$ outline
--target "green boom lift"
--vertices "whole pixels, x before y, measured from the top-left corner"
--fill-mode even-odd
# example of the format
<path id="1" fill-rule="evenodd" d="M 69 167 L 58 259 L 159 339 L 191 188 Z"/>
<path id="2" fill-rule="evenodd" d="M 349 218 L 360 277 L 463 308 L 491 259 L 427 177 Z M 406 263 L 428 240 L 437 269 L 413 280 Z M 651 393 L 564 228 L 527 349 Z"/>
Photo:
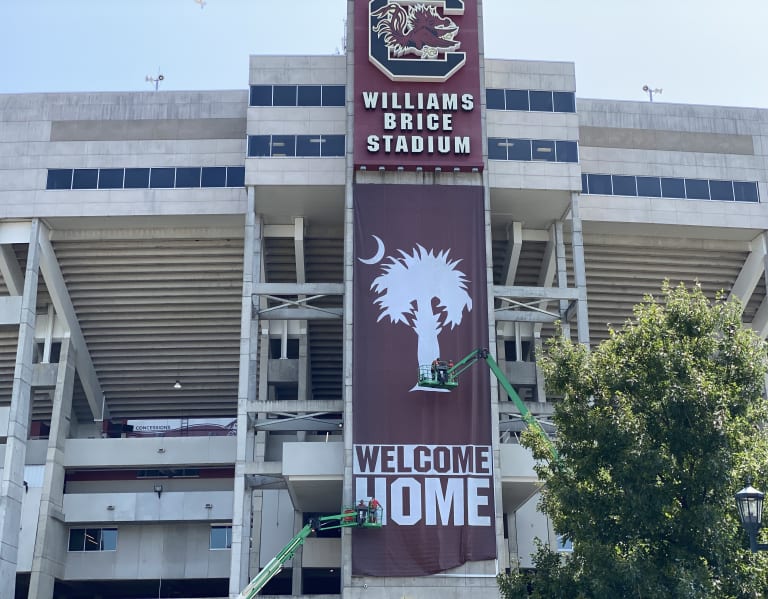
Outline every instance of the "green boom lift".
<path id="1" fill-rule="evenodd" d="M 532 414 L 515 390 L 487 349 L 481 348 L 475 350 L 456 363 L 438 358 L 430 365 L 423 365 L 419 367 L 419 375 L 418 386 L 450 390 L 458 387 L 458 376 L 479 361 L 484 359 L 502 387 L 515 404 L 518 409 L 523 420 L 529 428 L 535 431 L 545 440 L 554 460 L 558 460 L 558 454 L 556 449 L 541 425 Z"/>
<path id="2" fill-rule="evenodd" d="M 374 499 L 369 502 L 362 500 L 355 506 L 345 506 L 340 514 L 312 518 L 288 543 L 276 556 L 269 561 L 266 565 L 239 594 L 238 599 L 251 599 L 256 596 L 267 583 L 282 570 L 284 563 L 289 561 L 312 533 L 317 531 L 351 527 L 366 528 L 381 528 L 382 508 Z"/>

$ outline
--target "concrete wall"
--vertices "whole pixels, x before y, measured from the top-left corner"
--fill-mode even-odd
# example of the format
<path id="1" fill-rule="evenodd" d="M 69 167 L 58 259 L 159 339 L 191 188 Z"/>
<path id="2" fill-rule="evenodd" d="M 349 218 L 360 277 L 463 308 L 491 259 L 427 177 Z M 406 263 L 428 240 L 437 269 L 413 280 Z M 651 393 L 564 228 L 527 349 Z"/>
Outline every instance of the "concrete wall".
<path id="1" fill-rule="evenodd" d="M 229 572 L 230 550 L 209 550 L 210 534 L 210 525 L 202 523 L 176 523 L 148 526 L 124 524 L 118 526 L 117 551 L 83 552 L 67 552 L 65 568 L 65 579 L 72 580 L 146 579 L 169 578 L 228 578 Z"/>

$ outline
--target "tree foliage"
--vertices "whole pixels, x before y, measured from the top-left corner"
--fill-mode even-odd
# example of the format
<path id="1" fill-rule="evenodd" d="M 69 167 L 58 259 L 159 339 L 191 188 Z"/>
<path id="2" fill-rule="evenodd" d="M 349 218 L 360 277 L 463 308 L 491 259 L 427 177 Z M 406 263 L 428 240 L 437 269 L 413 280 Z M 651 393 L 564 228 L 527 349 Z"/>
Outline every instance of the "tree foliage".
<path id="1" fill-rule="evenodd" d="M 525 437 L 540 462 L 536 473 L 545 483 L 541 506 L 557 530 L 575 543 L 573 555 L 564 561 L 542 546 L 534 558 L 538 570 L 527 578 L 522 573 L 499 579 L 504 597 L 554 597 L 597 598 L 612 597 L 739 598 L 768 596 L 768 561 L 763 554 L 751 554 L 737 518 L 733 495 L 750 475 L 757 483 L 768 480 L 768 443 L 762 428 L 768 406 L 763 396 L 768 361 L 764 342 L 741 324 L 741 307 L 736 301 L 708 300 L 699 287 L 671 287 L 665 282 L 660 300 L 647 296 L 634 310 L 634 317 L 591 352 L 559 335 L 551 340 L 541 361 L 549 392 L 561 397 L 554 414 L 560 460 L 549 462 L 541 447 Z"/>

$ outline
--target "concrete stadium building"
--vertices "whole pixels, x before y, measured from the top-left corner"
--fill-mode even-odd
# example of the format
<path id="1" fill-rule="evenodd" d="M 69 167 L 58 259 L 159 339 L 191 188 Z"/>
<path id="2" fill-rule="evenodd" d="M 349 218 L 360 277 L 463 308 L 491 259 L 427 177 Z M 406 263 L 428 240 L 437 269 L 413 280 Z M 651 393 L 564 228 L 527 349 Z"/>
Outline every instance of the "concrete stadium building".
<path id="1" fill-rule="evenodd" d="M 454 315 L 441 314 L 441 298 L 428 296 L 429 315 L 453 361 L 485 343 L 529 409 L 545 423 L 557 398 L 548 398 L 534 356 L 560 320 L 573 339 L 593 346 L 624 321 L 644 294 L 657 292 L 663 280 L 698 282 L 711 298 L 720 290 L 743 301 L 743 321 L 764 336 L 768 330 L 765 265 L 768 258 L 768 110 L 578 98 L 574 64 L 484 58 L 481 2 L 443 0 L 430 4 L 433 15 L 455 29 L 450 46 L 415 58 L 377 47 L 392 4 L 405 10 L 414 3 L 349 1 L 348 52 L 333 56 L 251 56 L 248 90 L 0 95 L 0 520 L 0 596 L 37 598 L 234 597 L 312 517 L 336 513 L 375 492 L 391 518 L 380 530 L 340 529 L 312 536 L 261 593 L 265 595 L 325 595 L 367 599 L 497 597 L 496 572 L 529 564 L 535 536 L 558 546 L 557 535 L 535 509 L 537 484 L 530 455 L 516 441 L 523 426 L 516 408 L 482 364 L 473 365 L 472 413 L 482 411 L 489 428 L 476 440 L 456 441 L 430 429 L 465 395 L 434 395 L 394 387 L 401 366 L 416 383 L 415 299 L 369 324 L 403 336 L 397 345 L 362 332 L 362 298 L 381 291 L 381 279 L 361 279 L 362 268 L 399 268 L 418 254 L 480 260 L 480 275 L 459 277 L 476 296 Z M 414 447 L 437 460 L 443 447 L 488 447 L 487 472 L 465 470 L 429 480 L 403 474 L 417 466 L 380 464 L 369 481 L 361 475 L 360 446 L 398 454 Z M 475 527 L 491 545 L 477 554 L 450 556 L 443 532 L 470 539 Z M 478 199 L 479 229 L 454 210 L 465 196 Z M 413 245 L 365 244 L 406 230 L 415 231 Z M 435 56 L 454 67 L 441 75 L 414 73 Z M 480 317 L 470 341 L 448 336 L 465 325 L 470 310 Z M 392 432 L 362 439 L 359 431 L 385 420 Z M 421 231 L 446 245 L 416 243 Z M 455 252 L 462 243 L 473 248 L 473 257 Z M 403 413 L 394 395 L 413 405 Z M 381 212 L 359 217 L 367 204 Z M 413 494 L 432 485 L 434 497 Z M 381 391 L 393 405 L 373 399 Z"/>

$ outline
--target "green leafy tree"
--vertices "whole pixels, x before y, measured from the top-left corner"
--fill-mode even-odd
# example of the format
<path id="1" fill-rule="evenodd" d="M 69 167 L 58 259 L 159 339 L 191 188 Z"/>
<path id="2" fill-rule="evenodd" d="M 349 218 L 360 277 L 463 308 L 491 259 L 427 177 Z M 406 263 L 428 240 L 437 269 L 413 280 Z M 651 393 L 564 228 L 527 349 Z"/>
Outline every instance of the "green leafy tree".
<path id="1" fill-rule="evenodd" d="M 763 393 L 768 365 L 765 342 L 741 324 L 741 307 L 738 302 L 708 301 L 700 288 L 672 287 L 665 283 L 659 301 L 649 295 L 634 310 L 634 317 L 591 352 L 559 336 L 551 341 L 541 362 L 549 391 L 562 397 L 554 411 L 560 460 L 547 462 L 548 454 L 532 436 L 523 438 L 540 460 L 537 475 L 546 483 L 542 495 L 542 510 L 550 517 L 556 530 L 574 542 L 574 554 L 564 561 L 542 546 L 535 557 L 536 573 L 499 578 L 504 597 L 643 598 L 743 598 L 768 596 L 768 561 L 764 554 L 751 554 L 736 514 L 733 495 L 751 474 L 757 483 L 768 480 L 768 442 L 762 428 L 768 409 Z"/>

